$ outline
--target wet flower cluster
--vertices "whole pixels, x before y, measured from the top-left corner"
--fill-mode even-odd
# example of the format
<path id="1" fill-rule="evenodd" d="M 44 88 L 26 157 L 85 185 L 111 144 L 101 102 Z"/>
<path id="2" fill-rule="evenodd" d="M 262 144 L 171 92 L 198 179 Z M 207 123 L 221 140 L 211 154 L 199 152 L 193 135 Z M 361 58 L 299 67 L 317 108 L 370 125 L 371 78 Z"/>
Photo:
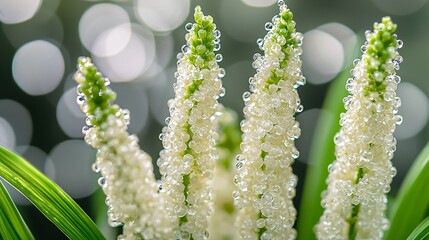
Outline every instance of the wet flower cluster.
<path id="1" fill-rule="evenodd" d="M 218 118 L 221 113 L 222 108 L 217 99 L 224 95 L 225 91 L 222 85 L 221 79 L 225 74 L 225 70 L 217 65 L 222 59 L 221 54 L 215 54 L 220 48 L 219 38 L 220 34 L 215 25 L 211 16 L 204 16 L 199 6 L 195 10 L 195 24 L 189 23 L 184 26 L 188 32 L 185 37 L 187 42 L 182 48 L 182 53 L 178 53 L 177 71 L 175 75 L 177 81 L 174 87 L 175 93 L 175 98 L 169 101 L 170 117 L 166 119 L 166 126 L 159 137 L 163 143 L 164 149 L 160 154 L 158 165 L 162 176 L 162 190 L 166 196 L 166 206 L 167 213 L 174 226 L 174 234 L 177 239 L 205 239 L 209 238 L 208 227 L 208 219 L 211 214 L 214 197 L 212 193 L 212 183 L 217 156 L 215 145 L 218 137 Z"/>
<path id="2" fill-rule="evenodd" d="M 85 135 L 85 141 L 97 150 L 96 161 L 93 165 L 93 170 L 103 176 L 97 180 L 106 195 L 106 203 L 108 207 L 108 220 L 110 225 L 115 227 L 123 224 L 123 233 L 117 239 L 172 239 L 172 229 L 164 211 L 163 199 L 158 195 L 158 186 L 155 180 L 151 157 L 140 149 L 137 136 L 128 134 L 127 129 L 130 118 L 129 111 L 121 108 L 117 105 L 111 105 L 109 101 L 114 99 L 115 95 L 108 86 L 110 82 L 99 73 L 89 58 L 79 58 L 78 63 L 78 71 L 74 77 L 78 84 L 77 90 L 79 95 L 77 100 L 83 112 L 87 115 L 86 125 L 82 130 Z"/>
<path id="3" fill-rule="evenodd" d="M 79 57 L 77 72 L 74 77 L 77 83 L 78 104 L 87 117 L 83 132 L 87 143 L 98 151 L 92 170 L 102 175 L 98 181 L 106 196 L 109 225 L 123 227 L 123 232 L 117 239 L 167 239 L 196 240 L 209 238 L 208 228 L 218 228 L 210 238 L 235 238 L 239 235 L 241 239 L 294 239 L 298 236 L 294 227 L 297 213 L 292 201 L 296 193 L 297 178 L 293 173 L 291 165 L 300 156 L 294 142 L 302 134 L 294 115 L 304 110 L 297 89 L 307 82 L 301 71 L 301 60 L 303 35 L 295 30 L 293 15 L 282 0 L 278 0 L 280 13 L 264 26 L 268 33 L 256 42 L 264 54 L 255 53 L 253 64 L 256 74 L 249 79 L 249 90 L 243 94 L 244 118 L 240 125 L 242 133 L 239 153 L 234 160 L 232 170 L 228 158 L 237 151 L 239 139 L 224 141 L 226 133 L 240 135 L 239 126 L 219 134 L 221 119 L 223 127 L 231 125 L 231 114 L 219 119 L 224 108 L 217 100 L 226 93 L 221 83 L 226 71 L 217 64 L 223 60 L 220 51 L 220 33 L 210 16 L 205 16 L 198 5 L 195 9 L 195 23 L 186 24 L 186 43 L 177 57 L 177 70 L 174 75 L 177 81 L 174 85 L 175 98 L 167 101 L 171 116 L 165 119 L 166 125 L 159 136 L 164 148 L 157 161 L 162 178 L 158 182 L 154 176 L 152 158 L 140 149 L 137 137 L 126 132 L 131 117 L 129 111 L 111 103 L 116 95 L 109 87 L 110 81 L 99 73 L 89 58 Z M 316 228 L 317 239 L 381 239 L 389 224 L 385 214 L 390 184 L 397 171 L 390 162 L 396 149 L 396 140 L 393 135 L 396 126 L 402 123 L 402 117 L 396 113 L 402 102 L 395 92 L 401 79 L 396 73 L 402 60 L 397 51 L 403 45 L 394 33 L 397 27 L 387 16 L 379 23 L 375 23 L 373 32 L 367 30 L 362 59 L 356 59 L 346 86 L 350 95 L 343 99 L 346 112 L 341 114 L 341 130 L 335 135 L 336 159 L 329 167 L 328 188 L 324 193 L 322 204 L 325 210 Z M 215 189 L 217 194 L 216 205 L 222 210 L 213 215 L 214 193 Z M 235 218 L 235 228 L 231 219 L 223 221 L 225 217 Z"/>
<path id="4" fill-rule="evenodd" d="M 236 158 L 237 175 L 234 180 L 239 190 L 234 192 L 233 196 L 236 206 L 239 210 L 237 222 L 242 239 L 293 239 L 297 236 L 293 227 L 297 214 L 292 202 L 297 182 L 297 178 L 292 172 L 291 164 L 299 157 L 299 153 L 295 146 L 294 142 L 300 135 L 299 123 L 294 118 L 295 113 L 303 110 L 297 91 L 298 87 L 305 84 L 305 78 L 302 74 L 300 56 L 302 52 L 301 46 L 303 35 L 295 30 L 295 23 L 292 19 L 293 15 L 283 1 L 279 1 L 280 13 L 264 26 L 268 32 L 264 38 L 256 41 L 265 54 L 255 54 L 253 65 L 257 72 L 254 76 L 249 79 L 250 91 L 243 94 L 245 119 L 241 122 L 242 136 L 241 153 Z"/>
<path id="5" fill-rule="evenodd" d="M 402 48 L 402 41 L 397 39 L 395 32 L 397 26 L 391 22 L 390 17 L 382 18 L 382 23 L 374 23 L 374 32 L 366 31 L 366 42 L 362 47 L 363 57 L 354 61 L 355 67 L 351 72 L 352 76 L 347 82 L 346 87 L 350 94 L 343 100 L 346 112 L 342 113 L 340 123 L 341 129 L 335 137 L 336 151 L 336 160 L 329 166 L 328 189 L 322 201 L 322 206 L 326 209 L 317 227 L 317 233 L 318 239 L 382 239 L 383 233 L 388 227 L 388 221 L 385 215 L 387 200 L 386 193 L 390 191 L 390 184 L 397 171 L 392 165 L 391 160 L 396 149 L 396 140 L 393 135 L 396 126 L 402 123 L 402 117 L 397 114 L 401 102 L 395 91 L 401 79 L 396 73 L 402 60 L 396 49 Z"/>

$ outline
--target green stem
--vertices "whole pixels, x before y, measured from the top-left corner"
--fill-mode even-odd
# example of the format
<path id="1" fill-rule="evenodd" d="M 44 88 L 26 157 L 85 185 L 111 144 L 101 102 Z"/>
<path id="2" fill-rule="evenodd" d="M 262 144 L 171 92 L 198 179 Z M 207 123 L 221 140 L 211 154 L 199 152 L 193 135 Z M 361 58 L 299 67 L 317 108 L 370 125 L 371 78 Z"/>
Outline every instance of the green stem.
<path id="1" fill-rule="evenodd" d="M 356 229 L 356 225 L 360 208 L 360 203 L 358 204 L 352 204 L 352 212 L 350 218 L 348 219 L 349 225 L 349 240 L 355 240 L 356 238 L 357 231 Z M 360 167 L 358 167 L 358 169 L 355 180 L 353 181 L 354 185 L 357 185 L 359 182 L 363 177 L 365 173 L 364 174 L 364 169 Z"/>

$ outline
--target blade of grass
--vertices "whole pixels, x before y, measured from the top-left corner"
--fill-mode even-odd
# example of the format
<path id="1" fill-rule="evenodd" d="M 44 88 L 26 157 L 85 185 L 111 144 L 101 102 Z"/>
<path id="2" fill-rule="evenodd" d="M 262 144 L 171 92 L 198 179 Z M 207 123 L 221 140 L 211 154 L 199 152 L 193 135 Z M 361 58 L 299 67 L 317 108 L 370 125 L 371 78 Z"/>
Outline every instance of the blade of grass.
<path id="1" fill-rule="evenodd" d="M 27 161 L 20 156 L 0 146 L 0 176 L 3 178 L 18 190 L 25 196 L 51 221 L 70 239 L 105 239 L 94 223 L 75 201 L 57 185 L 34 167 Z"/>
<path id="2" fill-rule="evenodd" d="M 347 68 L 332 82 L 323 105 L 323 111 L 317 124 L 313 140 L 310 151 L 309 162 L 304 183 L 304 187 L 297 225 L 298 239 L 315 239 L 315 235 L 313 229 L 323 212 L 321 205 L 321 193 L 327 188 L 326 181 L 328 174 L 328 165 L 335 160 L 335 145 L 333 140 L 335 135 L 340 129 L 339 121 L 340 119 L 340 113 L 345 111 L 342 99 L 347 96 L 347 92 L 345 88 L 345 83 L 349 75 L 351 66 Z"/>
<path id="3" fill-rule="evenodd" d="M 422 221 L 429 206 L 429 194 L 427 194 L 429 187 L 428 183 L 429 181 L 429 142 L 420 153 L 408 172 L 401 186 L 391 209 L 390 216 L 390 220 L 391 224 L 389 230 L 386 232 L 385 239 L 405 239 L 421 221 Z"/>
<path id="4" fill-rule="evenodd" d="M 427 217 L 420 223 L 408 237 L 407 240 L 421 240 L 426 238 L 429 234 L 429 217 Z"/>
<path id="5" fill-rule="evenodd" d="M 20 239 L 25 240 L 30 239 L 34 239 L 34 237 L 19 213 L 9 194 L 1 181 L 0 182 L 0 239 Z"/>

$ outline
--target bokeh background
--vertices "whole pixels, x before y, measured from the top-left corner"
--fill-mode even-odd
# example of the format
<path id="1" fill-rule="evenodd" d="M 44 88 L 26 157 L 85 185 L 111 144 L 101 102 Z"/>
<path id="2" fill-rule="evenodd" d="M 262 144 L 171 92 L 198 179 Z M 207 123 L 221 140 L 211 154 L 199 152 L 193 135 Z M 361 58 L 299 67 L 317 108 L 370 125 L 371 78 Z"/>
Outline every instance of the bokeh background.
<path id="1" fill-rule="evenodd" d="M 76 104 L 76 85 L 72 78 L 75 71 L 76 59 L 80 56 L 90 56 L 98 67 L 112 82 L 112 89 L 118 93 L 117 103 L 131 111 L 130 132 L 139 135 L 142 148 L 156 160 L 162 146 L 158 137 L 168 113 L 167 100 L 173 97 L 174 74 L 176 66 L 176 56 L 184 42 L 185 24 L 192 21 L 193 9 L 196 5 L 202 5 L 204 13 L 212 15 L 222 35 L 220 52 L 224 58 L 220 65 L 228 71 L 223 81 L 227 92 L 221 102 L 238 113 L 241 119 L 243 106 L 242 95 L 248 88 L 248 78 L 255 73 L 251 66 L 252 54 L 260 52 L 255 41 L 265 35 L 264 25 L 279 11 L 275 0 L 126 0 L 118 1 L 48 0 L 0 0 L 0 144 L 23 155 L 67 191 L 91 215 L 93 195 L 97 188 L 96 176 L 91 170 L 95 152 L 83 142 L 81 129 L 86 120 Z M 293 12 L 298 31 L 304 33 L 303 56 L 303 72 L 307 79 L 307 85 L 299 89 L 305 110 L 297 115 L 302 127 L 302 135 L 297 144 L 301 154 L 296 165 L 296 173 L 303 179 L 308 161 L 308 155 L 315 124 L 321 112 L 321 107 L 327 91 L 333 79 L 359 56 L 365 29 L 372 29 L 373 21 L 380 21 L 383 16 L 389 15 L 398 26 L 397 35 L 405 43 L 399 53 L 405 58 L 398 73 L 403 79 L 397 94 L 403 99 L 400 113 L 404 118 L 403 124 L 397 128 L 396 136 L 398 140 L 397 150 L 393 161 L 399 172 L 393 183 L 392 194 L 396 192 L 399 185 L 416 156 L 428 140 L 429 95 L 429 82 L 427 71 L 429 67 L 429 5 L 426 0 L 368 0 L 354 1 L 332 0 L 291 0 L 286 2 Z M 12 195 L 37 239 L 61 239 L 65 237 L 17 192 L 9 187 Z"/>

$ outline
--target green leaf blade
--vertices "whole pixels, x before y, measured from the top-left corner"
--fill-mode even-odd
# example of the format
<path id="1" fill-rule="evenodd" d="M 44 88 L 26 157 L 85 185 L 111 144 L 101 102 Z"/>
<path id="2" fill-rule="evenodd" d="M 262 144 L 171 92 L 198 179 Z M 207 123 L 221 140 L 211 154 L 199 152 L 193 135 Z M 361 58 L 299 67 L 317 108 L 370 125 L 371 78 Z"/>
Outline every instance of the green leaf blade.
<path id="1" fill-rule="evenodd" d="M 94 223 L 75 201 L 57 185 L 20 156 L 0 146 L 0 176 L 8 182 L 24 195 L 51 221 L 68 237 L 71 239 L 105 239 Z"/>
<path id="2" fill-rule="evenodd" d="M 426 218 L 420 223 L 408 237 L 407 240 L 421 240 L 426 238 L 429 234 L 429 217 Z"/>
<path id="3" fill-rule="evenodd" d="M 420 153 L 407 174 L 400 188 L 396 199 L 391 209 L 390 216 L 390 222 L 391 222 L 389 230 L 385 233 L 385 239 L 405 239 L 423 219 L 429 206 L 429 194 L 425 194 L 428 192 L 429 172 L 429 142 Z"/>
<path id="4" fill-rule="evenodd" d="M 30 239 L 34 239 L 34 237 L 18 211 L 9 194 L 1 181 L 0 184 L 0 239 L 20 239 L 25 240 Z"/>

